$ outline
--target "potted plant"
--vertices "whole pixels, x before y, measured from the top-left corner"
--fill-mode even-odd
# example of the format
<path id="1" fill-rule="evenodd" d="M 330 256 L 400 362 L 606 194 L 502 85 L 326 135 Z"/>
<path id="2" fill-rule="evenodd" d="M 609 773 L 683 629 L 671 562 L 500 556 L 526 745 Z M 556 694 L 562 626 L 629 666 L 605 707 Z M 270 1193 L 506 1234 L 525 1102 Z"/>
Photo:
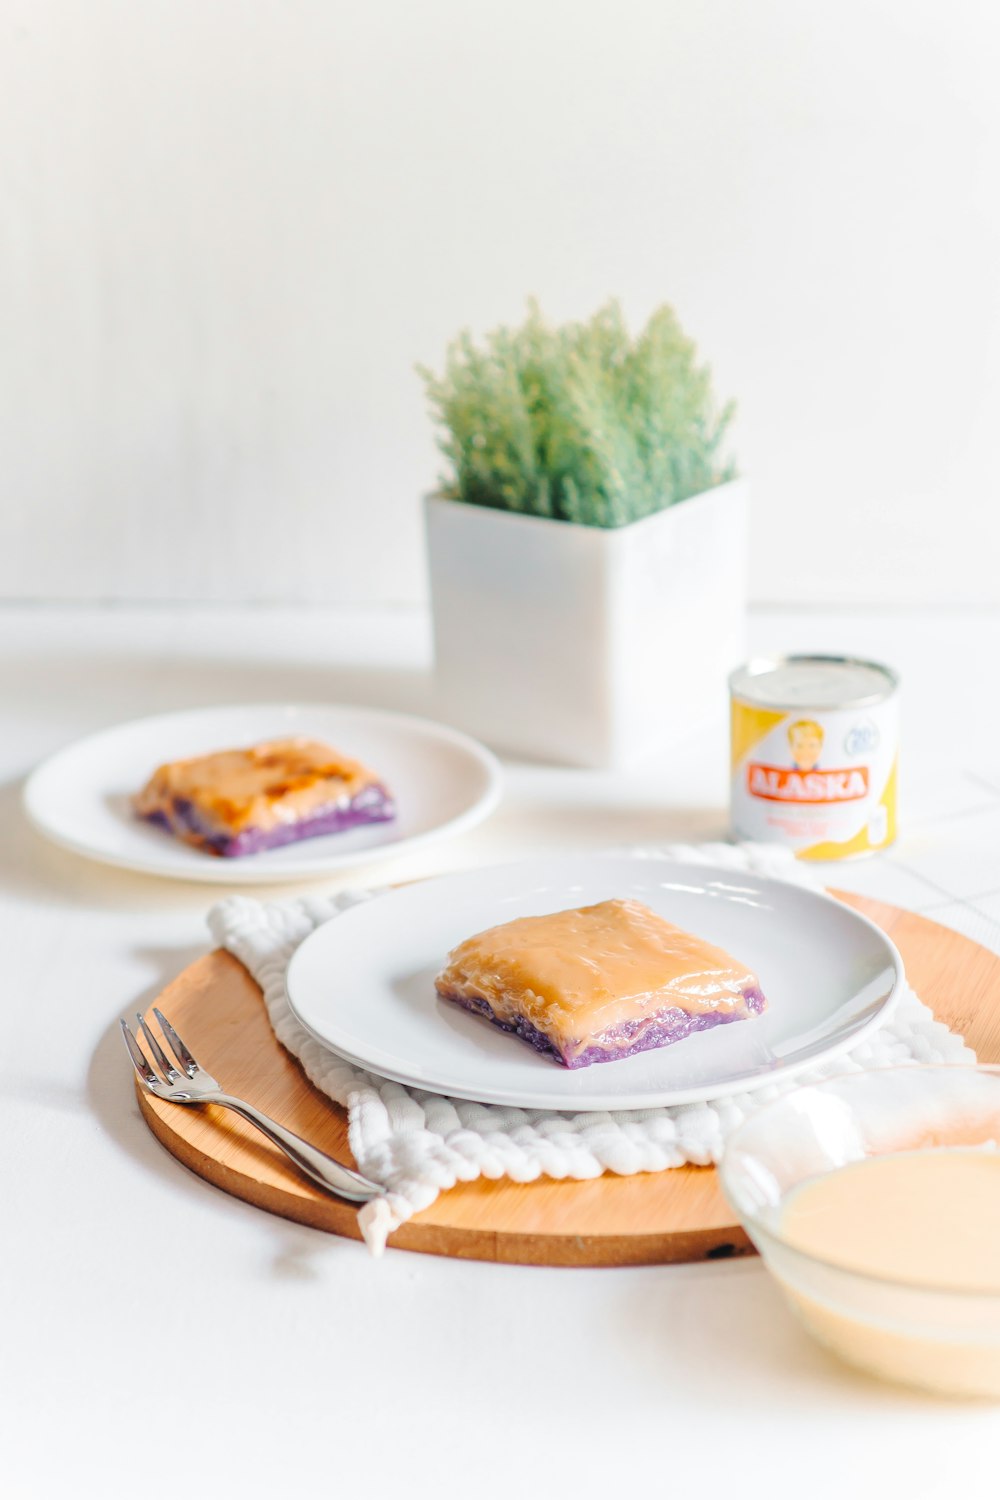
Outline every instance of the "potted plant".
<path id="1" fill-rule="evenodd" d="M 715 406 L 710 375 L 669 307 L 659 308 L 635 339 L 629 335 L 620 307 L 613 301 L 587 322 L 552 328 L 533 303 L 521 327 L 497 330 L 478 347 L 466 332 L 450 346 L 443 376 L 421 368 L 450 469 L 426 505 L 437 683 L 444 713 L 499 748 L 571 764 L 617 767 L 681 736 L 722 710 L 727 674 L 744 657 L 746 495 L 721 449 L 734 408 Z"/>

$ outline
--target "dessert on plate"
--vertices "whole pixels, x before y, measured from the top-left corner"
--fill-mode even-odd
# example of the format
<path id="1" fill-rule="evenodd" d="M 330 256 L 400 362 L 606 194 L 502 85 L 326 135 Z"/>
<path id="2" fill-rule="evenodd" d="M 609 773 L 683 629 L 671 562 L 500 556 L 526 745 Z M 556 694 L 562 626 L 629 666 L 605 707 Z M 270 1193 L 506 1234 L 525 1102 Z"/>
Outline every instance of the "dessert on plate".
<path id="1" fill-rule="evenodd" d="M 162 764 L 132 802 L 136 813 L 194 847 L 220 857 L 240 857 L 308 838 L 394 818 L 396 809 L 392 795 L 374 771 L 321 742 L 302 737 L 269 740 L 243 749 L 231 749 Z"/>
<path id="2" fill-rule="evenodd" d="M 614 1060 L 677 1042 L 693 1033 L 762 1013 L 767 1005 L 756 975 L 726 952 L 666 921 L 638 900 L 614 899 L 542 916 L 518 918 L 475 935 L 456 947 L 435 982 L 438 995 L 478 1014 L 571 1069 Z"/>

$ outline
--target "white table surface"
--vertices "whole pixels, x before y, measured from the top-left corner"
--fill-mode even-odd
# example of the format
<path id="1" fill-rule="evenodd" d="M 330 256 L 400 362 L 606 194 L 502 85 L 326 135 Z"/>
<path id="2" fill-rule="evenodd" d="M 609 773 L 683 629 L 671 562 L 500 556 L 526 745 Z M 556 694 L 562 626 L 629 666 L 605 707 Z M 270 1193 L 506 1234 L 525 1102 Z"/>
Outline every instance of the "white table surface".
<path id="1" fill-rule="evenodd" d="M 39 758 L 91 729 L 166 709 L 225 702 L 345 700 L 423 711 L 429 703 L 427 623 L 416 612 L 31 608 L 0 609 L 0 808 L 0 929 L 6 961 L 2 1043 L 3 1178 L 0 1493 L 11 1498 L 180 1494 L 172 1476 L 189 1463 L 207 1493 L 368 1495 L 573 1496 L 995 1496 L 998 1409 L 941 1402 L 871 1382 L 834 1362 L 799 1330 L 758 1261 L 619 1270 L 563 1270 L 464 1263 L 394 1251 L 375 1262 L 362 1247 L 253 1210 L 188 1174 L 152 1138 L 140 1119 L 116 1024 L 208 946 L 203 919 L 211 890 L 116 872 L 49 847 L 24 823 L 19 804 L 22 777 Z M 903 837 L 890 855 L 834 868 L 836 883 L 928 913 L 1000 951 L 1000 614 L 789 611 L 753 615 L 753 648 L 848 650 L 887 660 L 904 673 Z M 543 850 L 722 836 L 726 826 L 726 738 L 722 721 L 712 733 L 628 776 L 511 765 L 505 802 L 486 826 L 379 870 L 378 879 L 396 879 Z"/>

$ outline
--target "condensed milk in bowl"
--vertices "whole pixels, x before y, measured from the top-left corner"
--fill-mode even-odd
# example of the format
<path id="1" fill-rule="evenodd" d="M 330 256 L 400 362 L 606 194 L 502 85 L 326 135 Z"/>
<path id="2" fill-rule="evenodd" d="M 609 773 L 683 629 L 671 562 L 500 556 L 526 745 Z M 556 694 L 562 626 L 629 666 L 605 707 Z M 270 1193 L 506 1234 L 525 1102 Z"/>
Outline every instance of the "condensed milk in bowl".
<path id="1" fill-rule="evenodd" d="M 895 840 L 898 762 L 898 678 L 889 668 L 870 661 L 838 656 L 798 655 L 754 659 L 731 674 L 731 800 L 733 833 L 741 839 L 787 844 L 799 858 L 822 861 L 862 856 L 885 848 Z"/>
<path id="2" fill-rule="evenodd" d="M 839 1357 L 877 1377 L 952 1396 L 1000 1398 L 1000 1068 L 951 1063 L 864 1070 L 798 1088 L 753 1114 L 730 1135 L 720 1167 L 722 1188 L 795 1313 L 809 1332 Z"/>

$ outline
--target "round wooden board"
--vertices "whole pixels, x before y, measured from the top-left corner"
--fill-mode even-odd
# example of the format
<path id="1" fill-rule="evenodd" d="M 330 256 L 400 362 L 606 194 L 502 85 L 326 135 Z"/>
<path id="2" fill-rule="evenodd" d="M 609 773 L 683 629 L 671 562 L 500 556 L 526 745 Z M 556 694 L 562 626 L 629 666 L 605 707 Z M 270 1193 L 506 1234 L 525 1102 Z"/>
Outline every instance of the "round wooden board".
<path id="1" fill-rule="evenodd" d="M 463 1258 L 531 1264 L 596 1266 L 679 1262 L 752 1253 L 752 1247 L 722 1196 L 714 1168 L 680 1168 L 660 1173 L 586 1181 L 478 1182 L 457 1185 L 398 1230 L 389 1241 L 395 1247 Z M 163 993 L 158 1003 L 205 1067 L 220 1076 L 229 1092 L 247 1099 L 313 1143 L 350 1162 L 345 1114 L 313 1087 L 270 1030 L 258 986 L 234 957 L 219 949 L 187 968 Z M 227 1110 L 180 1108 L 155 1099 L 137 1087 L 140 1108 L 154 1134 L 178 1160 L 202 1177 L 251 1204 L 325 1231 L 360 1239 L 355 1208 L 312 1187 L 253 1129 Z M 982 1062 L 1000 1062 L 1000 957 L 955 932 L 916 915 L 869 899 L 835 892 L 890 933 L 902 953 L 910 983 L 944 1023 L 963 1034 Z"/>

